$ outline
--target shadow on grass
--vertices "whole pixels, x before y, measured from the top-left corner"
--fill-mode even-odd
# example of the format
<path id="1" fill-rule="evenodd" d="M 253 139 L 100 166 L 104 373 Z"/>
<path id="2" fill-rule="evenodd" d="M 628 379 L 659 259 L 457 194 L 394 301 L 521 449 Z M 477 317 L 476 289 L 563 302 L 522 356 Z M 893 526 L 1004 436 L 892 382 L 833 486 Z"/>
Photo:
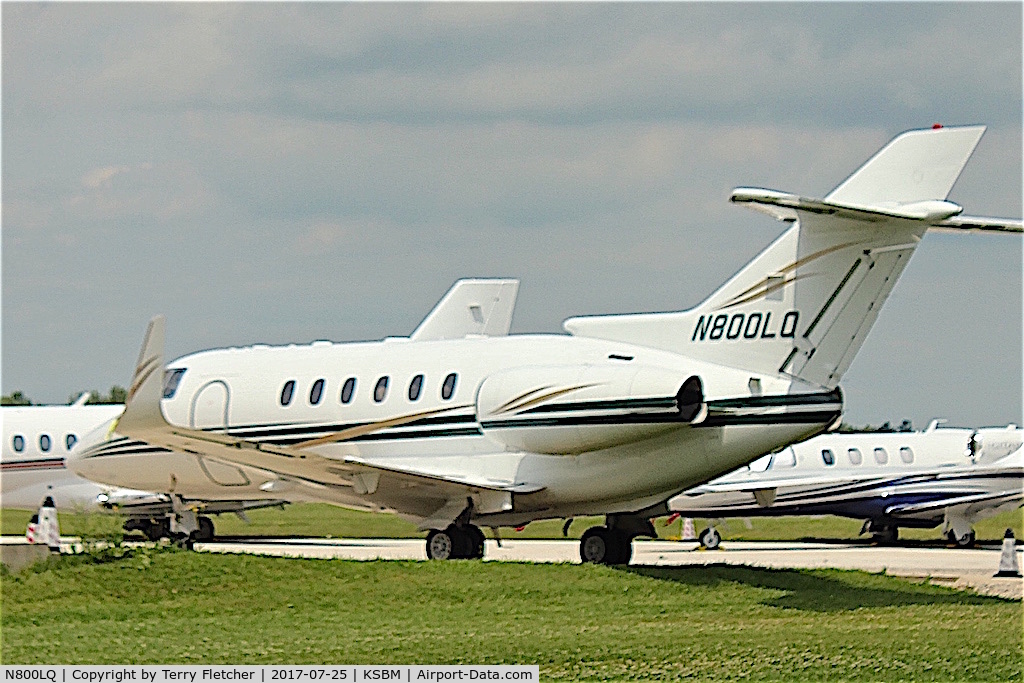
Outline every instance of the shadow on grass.
<path id="1" fill-rule="evenodd" d="M 679 567 L 634 566 L 620 567 L 621 571 L 654 579 L 710 588 L 727 583 L 736 583 L 754 587 L 785 591 L 784 595 L 763 599 L 761 604 L 780 608 L 819 612 L 839 612 L 861 608 L 915 605 L 992 605 L 1009 601 L 1002 598 L 984 596 L 915 583 L 890 577 L 877 577 L 854 572 L 805 572 L 800 570 L 763 568 L 720 564 Z M 864 585 L 878 581 L 886 582 L 885 586 Z"/>

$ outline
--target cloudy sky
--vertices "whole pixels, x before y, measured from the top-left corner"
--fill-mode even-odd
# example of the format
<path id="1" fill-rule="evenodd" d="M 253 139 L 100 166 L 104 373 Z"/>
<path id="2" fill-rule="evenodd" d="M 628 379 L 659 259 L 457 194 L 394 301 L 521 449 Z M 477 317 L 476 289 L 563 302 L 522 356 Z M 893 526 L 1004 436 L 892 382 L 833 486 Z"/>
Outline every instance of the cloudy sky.
<path id="1" fill-rule="evenodd" d="M 782 231 L 782 225 L 726 202 L 732 187 L 749 184 L 822 197 L 897 132 L 933 124 L 988 123 L 988 131 L 950 198 L 974 214 L 1020 217 L 1022 165 L 1022 20 L 1020 3 L 913 4 L 14 4 L 2 4 L 2 386 L 43 402 L 61 402 L 79 390 L 127 384 L 147 320 L 157 312 L 168 315 L 168 356 L 224 345 L 369 339 L 408 334 L 453 281 L 463 276 L 514 276 L 522 279 L 513 332 L 560 331 L 562 319 L 576 314 L 676 310 L 698 303 Z M 972 426 L 1022 421 L 1022 239 L 1003 236 L 929 234 L 916 253 L 844 381 L 848 421 L 858 425 L 910 418 L 921 428 L 933 416 Z"/>

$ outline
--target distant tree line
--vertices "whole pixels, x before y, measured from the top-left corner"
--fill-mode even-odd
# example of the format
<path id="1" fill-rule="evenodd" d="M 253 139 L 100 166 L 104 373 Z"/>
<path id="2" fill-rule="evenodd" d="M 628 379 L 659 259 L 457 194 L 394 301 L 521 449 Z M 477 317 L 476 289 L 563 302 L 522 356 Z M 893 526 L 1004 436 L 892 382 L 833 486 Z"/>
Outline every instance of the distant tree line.
<path id="1" fill-rule="evenodd" d="M 116 385 L 110 388 L 109 392 L 105 394 L 96 390 L 91 390 L 89 398 L 85 404 L 124 404 L 127 396 L 126 388 Z M 0 397 L 0 405 L 7 406 L 25 406 L 36 405 L 20 391 L 15 391 L 10 394 Z M 69 404 L 77 400 L 84 392 L 78 392 L 69 396 L 68 401 Z"/>
<path id="2" fill-rule="evenodd" d="M 913 431 L 912 422 L 908 419 L 904 419 L 898 427 L 893 427 L 891 422 L 886 422 L 880 426 L 865 425 L 861 427 L 857 427 L 844 422 L 840 426 L 836 431 L 842 433 L 888 433 L 909 432 Z"/>

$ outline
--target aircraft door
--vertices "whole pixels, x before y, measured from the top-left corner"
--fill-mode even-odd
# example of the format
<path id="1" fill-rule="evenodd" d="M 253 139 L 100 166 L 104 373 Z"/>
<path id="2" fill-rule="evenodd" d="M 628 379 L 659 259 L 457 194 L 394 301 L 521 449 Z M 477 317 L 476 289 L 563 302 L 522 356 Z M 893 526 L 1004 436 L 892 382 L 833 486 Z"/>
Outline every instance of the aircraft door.
<path id="1" fill-rule="evenodd" d="M 230 392 L 227 383 L 221 380 L 216 380 L 207 383 L 200 388 L 192 399 L 189 420 L 190 427 L 197 429 L 215 429 L 226 430 L 228 423 L 228 413 Z"/>

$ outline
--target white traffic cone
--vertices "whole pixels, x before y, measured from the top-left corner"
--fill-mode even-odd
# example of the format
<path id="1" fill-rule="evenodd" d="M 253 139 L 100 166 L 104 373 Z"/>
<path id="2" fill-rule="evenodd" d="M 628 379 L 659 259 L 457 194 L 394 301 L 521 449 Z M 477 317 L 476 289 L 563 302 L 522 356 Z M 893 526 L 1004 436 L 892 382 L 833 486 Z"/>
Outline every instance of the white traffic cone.
<path id="1" fill-rule="evenodd" d="M 682 535 L 682 540 L 687 541 L 692 541 L 697 540 L 693 520 L 692 518 L 685 518 L 684 521 Z"/>
<path id="2" fill-rule="evenodd" d="M 1016 556 L 1015 543 L 1015 539 L 1011 529 L 1007 529 L 1004 536 L 1002 547 L 1002 552 L 998 571 L 993 577 L 1022 577 Z"/>
<path id="3" fill-rule="evenodd" d="M 26 541 L 30 544 L 34 544 L 37 542 L 38 514 L 34 514 L 27 525 L 26 536 Z"/>
<path id="4" fill-rule="evenodd" d="M 60 552 L 59 528 L 57 514 L 53 498 L 48 496 L 44 501 L 38 515 L 39 519 L 37 530 L 37 536 L 39 542 L 47 545 L 52 552 Z"/>

